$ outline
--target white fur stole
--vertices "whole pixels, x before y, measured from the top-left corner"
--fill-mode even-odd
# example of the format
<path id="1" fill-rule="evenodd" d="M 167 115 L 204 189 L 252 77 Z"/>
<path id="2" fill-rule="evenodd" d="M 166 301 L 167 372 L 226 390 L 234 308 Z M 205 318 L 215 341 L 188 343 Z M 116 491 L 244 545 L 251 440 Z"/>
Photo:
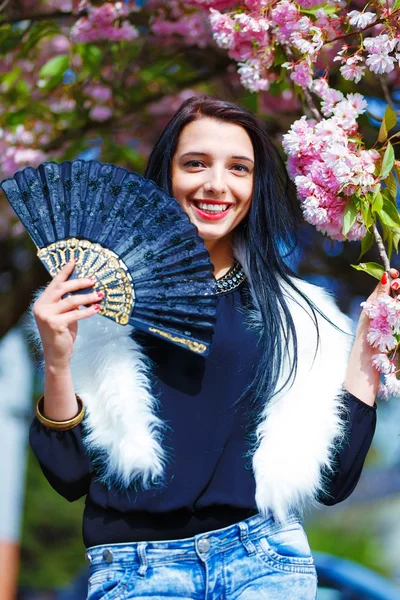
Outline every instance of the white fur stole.
<path id="1" fill-rule="evenodd" d="M 305 505 L 315 502 L 316 496 L 323 488 L 323 471 L 332 469 L 332 457 L 335 446 L 343 437 L 342 389 L 352 337 L 350 333 L 350 320 L 341 313 L 332 298 L 320 288 L 296 279 L 296 284 L 333 323 L 344 331 L 339 331 L 317 314 L 320 339 L 318 351 L 316 328 L 308 306 L 303 299 L 288 288 L 285 293 L 296 328 L 298 345 L 298 369 L 293 385 L 279 393 L 266 405 L 256 431 L 257 442 L 253 457 L 253 468 L 256 484 L 256 501 L 258 509 L 265 515 L 270 509 L 277 518 L 283 520 L 290 509 L 301 510 Z M 84 442 L 88 451 L 97 462 L 104 483 L 125 488 L 136 482 L 147 487 L 162 480 L 166 457 L 162 444 L 163 424 L 156 414 L 157 400 L 152 396 L 149 375 L 149 363 L 138 344 L 131 337 L 132 327 L 118 325 L 100 315 L 79 321 L 71 368 L 75 390 L 84 400 L 86 406 Z M 36 345 L 40 348 L 40 336 L 32 313 L 29 326 Z M 287 378 L 290 361 L 288 355 L 282 365 L 281 384 Z M 259 316 L 255 310 L 251 319 L 254 327 L 262 329 Z"/>

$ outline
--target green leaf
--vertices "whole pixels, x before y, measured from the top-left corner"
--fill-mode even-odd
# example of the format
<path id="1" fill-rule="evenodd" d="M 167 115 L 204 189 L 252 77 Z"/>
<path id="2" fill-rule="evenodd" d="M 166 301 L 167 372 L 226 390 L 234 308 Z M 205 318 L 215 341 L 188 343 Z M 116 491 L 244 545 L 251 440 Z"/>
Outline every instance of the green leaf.
<path id="1" fill-rule="evenodd" d="M 393 198 L 394 202 L 396 202 L 397 194 L 397 184 L 393 172 L 390 172 L 388 176 L 385 180 L 385 184 L 390 193 L 391 197 Z"/>
<path id="2" fill-rule="evenodd" d="M 29 116 L 29 111 L 26 109 L 21 109 L 21 110 L 13 112 L 9 112 L 6 117 L 6 125 L 9 127 L 14 127 L 18 125 L 22 124 L 26 121 Z"/>
<path id="3" fill-rule="evenodd" d="M 382 143 L 385 142 L 388 136 L 388 132 L 396 125 L 397 121 L 397 116 L 396 112 L 392 109 L 390 105 L 387 105 L 383 119 L 381 125 L 378 137 L 378 141 Z"/>
<path id="4" fill-rule="evenodd" d="M 383 206 L 382 210 L 378 214 L 378 215 L 383 224 L 387 226 L 392 229 L 394 229 L 396 233 L 400 232 L 400 216 L 397 208 L 390 199 L 383 195 Z"/>
<path id="5" fill-rule="evenodd" d="M 0 76 L 1 85 L 2 91 L 7 92 L 11 89 L 20 76 L 21 75 L 21 71 L 20 67 L 15 67 L 15 68 L 5 73 L 4 75 Z"/>
<path id="6" fill-rule="evenodd" d="M 394 167 L 397 177 L 397 179 L 400 185 L 400 166 L 397 166 L 395 163 Z"/>
<path id="7" fill-rule="evenodd" d="M 392 144 L 388 142 L 383 158 L 381 170 L 380 174 L 380 178 L 385 179 L 393 168 L 395 157 L 394 150 Z"/>
<path id="8" fill-rule="evenodd" d="M 51 59 L 40 69 L 39 76 L 40 79 L 55 78 L 61 78 L 69 66 L 70 59 L 68 55 L 59 55 Z"/>
<path id="9" fill-rule="evenodd" d="M 395 247 L 396 251 L 396 253 L 398 253 L 398 249 L 400 240 L 400 233 L 395 233 L 393 236 L 393 243 Z"/>
<path id="10" fill-rule="evenodd" d="M 382 143 L 385 142 L 388 136 L 388 133 L 385 121 L 385 119 L 383 119 L 381 123 L 379 132 L 378 137 L 378 142 Z"/>
<path id="11" fill-rule="evenodd" d="M 366 227 L 369 228 L 372 224 L 373 221 L 369 202 L 367 202 L 365 198 L 361 199 L 361 212 L 363 221 Z"/>
<path id="12" fill-rule="evenodd" d="M 361 263 L 358 265 L 352 265 L 350 266 L 359 271 L 362 271 L 366 273 L 379 280 L 381 280 L 382 275 L 385 270 L 383 266 L 377 263 L 373 262 L 367 263 Z"/>
<path id="13" fill-rule="evenodd" d="M 400 7 L 400 0 L 395 0 L 392 11 L 393 12 L 399 9 Z"/>
<path id="14" fill-rule="evenodd" d="M 387 105 L 385 112 L 384 119 L 388 133 L 396 124 L 397 122 L 397 115 L 396 113 L 390 105 Z"/>
<path id="15" fill-rule="evenodd" d="M 373 233 L 368 231 L 364 238 L 362 239 L 361 244 L 361 251 L 358 260 L 370 249 L 374 241 L 374 237 Z"/>
<path id="16" fill-rule="evenodd" d="M 372 212 L 376 213 L 381 211 L 383 207 L 383 197 L 380 191 L 376 191 L 378 192 L 374 194 L 374 196 L 371 208 Z"/>
<path id="17" fill-rule="evenodd" d="M 93 44 L 78 44 L 78 51 L 82 58 L 84 66 L 88 68 L 90 71 L 97 70 L 100 66 L 103 54 L 100 48 Z"/>
<path id="18" fill-rule="evenodd" d="M 357 208 L 356 208 L 352 199 L 349 199 L 346 204 L 344 213 L 342 233 L 345 237 L 353 225 L 356 219 L 358 212 Z"/>

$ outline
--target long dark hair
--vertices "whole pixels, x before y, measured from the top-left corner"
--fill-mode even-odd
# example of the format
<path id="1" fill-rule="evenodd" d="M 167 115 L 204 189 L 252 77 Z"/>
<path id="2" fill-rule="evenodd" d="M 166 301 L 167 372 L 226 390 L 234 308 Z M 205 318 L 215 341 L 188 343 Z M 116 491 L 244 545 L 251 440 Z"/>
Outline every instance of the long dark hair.
<path id="1" fill-rule="evenodd" d="M 214 97 L 206 96 L 188 98 L 165 128 L 149 156 L 145 177 L 151 179 L 172 195 L 171 167 L 181 131 L 190 122 L 206 117 L 241 126 L 246 130 L 252 142 L 255 158 L 253 193 L 249 213 L 235 230 L 235 246 L 246 246 L 246 268 L 256 307 L 260 311 L 262 324 L 261 357 L 252 383 L 246 391 L 255 400 L 268 401 L 277 391 L 277 383 L 284 355 L 290 345 L 294 349 L 291 373 L 284 385 L 293 380 L 297 369 L 297 341 L 294 323 L 283 294 L 281 284 L 282 280 L 303 297 L 310 307 L 317 327 L 313 304 L 296 287 L 291 278 L 292 273 L 284 261 L 284 255 L 293 250 L 297 242 L 296 232 L 300 222 L 300 212 L 293 188 L 288 176 L 282 159 L 266 131 L 264 124 L 251 113 L 239 105 Z"/>

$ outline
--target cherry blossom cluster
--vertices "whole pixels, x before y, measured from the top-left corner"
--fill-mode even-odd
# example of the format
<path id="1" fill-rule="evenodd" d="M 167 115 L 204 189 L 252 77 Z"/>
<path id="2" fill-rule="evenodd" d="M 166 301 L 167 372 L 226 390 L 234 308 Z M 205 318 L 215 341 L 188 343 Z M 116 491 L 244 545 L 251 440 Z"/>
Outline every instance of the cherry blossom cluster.
<path id="1" fill-rule="evenodd" d="M 112 105 L 112 101 L 113 97 L 111 87 L 98 83 L 94 83 L 89 85 L 86 85 L 83 91 L 86 99 L 83 105 L 85 109 L 89 109 L 89 117 L 94 121 L 102 122 L 110 118 L 113 114 Z"/>
<path id="2" fill-rule="evenodd" d="M 81 3 L 80 8 L 85 8 L 88 16 L 84 16 L 78 19 L 71 29 L 70 35 L 73 42 L 97 42 L 102 40 L 113 41 L 131 41 L 137 38 L 139 34 L 138 30 L 126 19 L 135 8 L 132 3 L 118 2 L 114 3 L 108 2 L 98 6 L 93 5 L 89 2 L 85 1 Z"/>
<path id="3" fill-rule="evenodd" d="M 22 125 L 18 125 L 14 131 L 0 129 L 0 155 L 2 156 L 1 169 L 1 177 L 10 177 L 18 170 L 29 165 L 37 165 L 44 161 L 47 157 L 44 152 L 37 148 L 42 144 L 38 141 L 44 133 L 44 125 L 41 123 L 37 123 L 34 129 L 28 130 Z"/>
<path id="4" fill-rule="evenodd" d="M 383 376 L 383 381 L 380 385 L 378 395 L 382 398 L 387 399 L 391 396 L 400 396 L 400 381 L 397 377 L 400 340 L 400 301 L 398 297 L 392 297 L 388 295 L 382 294 L 372 301 L 361 303 L 370 320 L 369 332 L 367 338 L 370 344 L 380 352 L 373 356 L 373 365 Z"/>
<path id="5" fill-rule="evenodd" d="M 210 44 L 212 40 L 208 22 L 204 14 L 198 11 L 188 13 L 183 10 L 179 2 L 172 0 L 169 4 L 158 9 L 151 21 L 151 29 L 154 34 L 168 46 L 171 41 L 180 40 L 186 45 L 195 45 L 203 49 Z"/>
<path id="6" fill-rule="evenodd" d="M 305 220 L 315 226 L 318 230 L 336 240 L 343 240 L 343 220 L 347 199 L 357 191 L 362 194 L 372 191 L 375 183 L 374 171 L 381 154 L 374 150 L 366 150 L 362 143 L 357 124 L 357 117 L 366 110 L 366 102 L 360 94 L 348 94 L 345 98 L 340 92 L 330 89 L 325 79 L 314 81 L 314 89 L 323 98 L 322 105 L 326 118 L 320 121 L 310 120 L 305 116 L 295 122 L 283 137 L 283 146 L 289 158 L 288 163 L 289 174 L 294 180 L 301 203 Z M 360 213 L 345 238 L 349 240 L 361 240 L 367 233 Z"/>
<path id="7" fill-rule="evenodd" d="M 252 91 L 267 90 L 277 78 L 277 66 L 286 68 L 292 81 L 303 88 L 308 88 L 312 85 L 315 70 L 320 70 L 322 64 L 321 51 L 334 54 L 333 60 L 341 63 L 340 72 L 344 78 L 358 83 L 365 73 L 366 68 L 377 74 L 390 73 L 400 62 L 400 38 L 398 34 L 400 9 L 393 11 L 388 3 L 374 3 L 376 12 L 354 10 L 347 13 L 341 3 L 331 0 L 324 3 L 312 0 L 281 0 L 277 2 L 270 0 L 248 0 L 235 6 L 233 10 L 222 12 L 209 0 L 191 0 L 191 4 L 195 4 L 201 8 L 210 7 L 210 21 L 215 41 L 222 48 L 226 49 L 231 57 L 238 62 L 238 70 L 243 86 Z M 357 37 L 355 46 L 340 45 L 339 40 L 348 36 L 352 32 L 361 34 L 361 45 Z M 232 2 L 225 2 L 222 6 L 232 8 Z"/>

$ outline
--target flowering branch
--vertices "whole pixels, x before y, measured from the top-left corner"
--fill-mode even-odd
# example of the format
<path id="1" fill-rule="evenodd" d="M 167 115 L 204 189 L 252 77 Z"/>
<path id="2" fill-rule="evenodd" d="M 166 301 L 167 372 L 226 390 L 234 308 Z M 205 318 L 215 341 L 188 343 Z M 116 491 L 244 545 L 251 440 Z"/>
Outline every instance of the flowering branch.
<path id="1" fill-rule="evenodd" d="M 390 262 L 388 257 L 386 251 L 382 238 L 379 232 L 375 223 L 372 223 L 371 227 L 373 232 L 374 237 L 378 248 L 379 253 L 381 258 L 386 272 L 389 273 L 390 267 Z"/>

